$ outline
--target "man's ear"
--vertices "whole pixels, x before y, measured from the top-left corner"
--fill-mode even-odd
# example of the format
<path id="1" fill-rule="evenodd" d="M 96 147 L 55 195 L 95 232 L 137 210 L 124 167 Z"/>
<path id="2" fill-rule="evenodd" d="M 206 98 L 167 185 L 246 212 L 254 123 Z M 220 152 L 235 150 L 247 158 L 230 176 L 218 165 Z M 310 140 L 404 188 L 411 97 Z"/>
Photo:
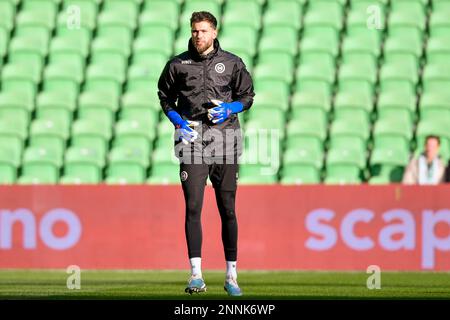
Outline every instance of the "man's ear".
<path id="1" fill-rule="evenodd" d="M 214 29 L 213 34 L 213 39 L 216 39 L 217 38 L 218 30 L 216 29 Z"/>

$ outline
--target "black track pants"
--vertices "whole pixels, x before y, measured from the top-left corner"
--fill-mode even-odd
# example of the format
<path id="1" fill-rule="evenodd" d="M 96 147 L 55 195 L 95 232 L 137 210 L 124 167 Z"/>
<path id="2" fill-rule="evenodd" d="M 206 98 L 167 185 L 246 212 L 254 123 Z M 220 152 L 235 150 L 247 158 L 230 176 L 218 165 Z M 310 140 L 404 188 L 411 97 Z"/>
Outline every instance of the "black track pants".
<path id="1" fill-rule="evenodd" d="M 201 257 L 202 236 L 201 213 L 205 187 L 208 175 L 215 190 L 216 200 L 220 215 L 222 224 L 222 239 L 226 261 L 237 261 L 237 238 L 238 232 L 237 221 L 235 211 L 235 200 L 237 185 L 238 164 L 219 164 L 215 163 L 211 164 L 190 164 L 180 163 L 180 175 L 186 206 L 185 231 L 189 258 L 197 257 Z"/>

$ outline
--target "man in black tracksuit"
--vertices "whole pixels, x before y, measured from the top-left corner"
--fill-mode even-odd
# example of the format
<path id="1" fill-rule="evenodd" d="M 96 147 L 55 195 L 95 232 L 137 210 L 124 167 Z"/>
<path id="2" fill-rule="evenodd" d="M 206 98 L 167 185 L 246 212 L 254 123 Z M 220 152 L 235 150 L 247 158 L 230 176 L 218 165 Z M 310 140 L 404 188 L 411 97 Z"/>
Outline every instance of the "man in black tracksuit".
<path id="1" fill-rule="evenodd" d="M 254 96 L 252 79 L 243 62 L 239 57 L 221 49 L 217 37 L 217 22 L 214 16 L 207 12 L 193 12 L 191 19 L 191 28 L 192 36 L 189 42 L 187 51 L 171 59 L 166 65 L 160 77 L 158 84 L 160 104 L 164 112 L 176 128 L 175 152 L 180 161 L 180 177 L 185 200 L 186 210 L 185 231 L 192 274 L 185 292 L 201 292 L 206 290 L 201 271 L 201 256 L 202 232 L 200 219 L 205 185 L 208 175 L 214 188 L 222 223 L 222 238 L 227 268 L 224 290 L 233 296 L 242 294 L 237 282 L 236 262 L 237 258 L 237 224 L 235 210 L 235 199 L 238 175 L 238 159 L 242 152 L 242 141 L 237 113 L 247 110 L 252 106 Z"/>

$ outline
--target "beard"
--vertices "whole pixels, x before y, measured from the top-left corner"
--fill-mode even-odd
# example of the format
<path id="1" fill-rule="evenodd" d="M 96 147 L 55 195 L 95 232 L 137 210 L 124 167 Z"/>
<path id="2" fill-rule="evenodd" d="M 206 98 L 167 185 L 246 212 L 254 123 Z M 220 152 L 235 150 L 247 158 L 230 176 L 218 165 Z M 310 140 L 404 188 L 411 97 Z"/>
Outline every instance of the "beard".
<path id="1" fill-rule="evenodd" d="M 192 40 L 194 46 L 198 52 L 199 54 L 203 54 L 206 50 L 212 46 L 213 42 L 213 40 L 211 40 L 207 42 L 196 43 L 195 40 Z"/>

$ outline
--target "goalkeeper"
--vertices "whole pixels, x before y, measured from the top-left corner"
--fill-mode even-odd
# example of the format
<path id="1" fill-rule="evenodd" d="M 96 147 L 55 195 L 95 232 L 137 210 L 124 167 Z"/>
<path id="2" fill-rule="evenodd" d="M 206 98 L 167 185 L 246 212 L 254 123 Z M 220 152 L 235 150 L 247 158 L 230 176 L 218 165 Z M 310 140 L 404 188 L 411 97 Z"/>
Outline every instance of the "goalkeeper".
<path id="1" fill-rule="evenodd" d="M 164 68 L 158 82 L 158 94 L 163 111 L 176 128 L 175 140 L 175 152 L 180 161 L 180 178 L 185 201 L 185 232 L 191 269 L 191 276 L 185 291 L 190 293 L 207 291 L 201 269 L 201 255 L 202 239 L 201 214 L 204 192 L 208 175 L 214 188 L 222 226 L 222 239 L 226 264 L 226 272 L 224 288 L 229 295 L 238 296 L 243 294 L 237 283 L 237 273 L 236 269 L 238 229 L 235 210 L 235 202 L 238 174 L 238 159 L 242 152 L 242 141 L 237 113 L 250 109 L 254 96 L 252 79 L 243 62 L 239 57 L 229 52 L 222 50 L 217 39 L 217 20 L 211 13 L 203 12 L 193 12 L 190 20 L 191 32 L 187 51 L 171 59 Z"/>

